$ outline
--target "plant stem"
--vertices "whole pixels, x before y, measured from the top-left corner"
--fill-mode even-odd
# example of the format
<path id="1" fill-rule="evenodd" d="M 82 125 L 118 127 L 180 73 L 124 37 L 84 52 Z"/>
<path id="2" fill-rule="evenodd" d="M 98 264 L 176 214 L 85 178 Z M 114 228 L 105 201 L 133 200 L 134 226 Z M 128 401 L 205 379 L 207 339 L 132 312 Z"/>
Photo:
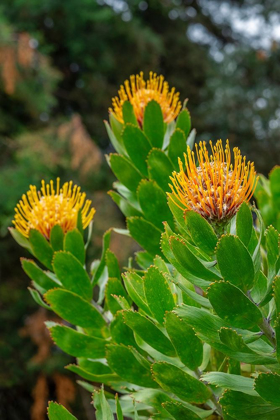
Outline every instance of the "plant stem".
<path id="1" fill-rule="evenodd" d="M 275 332 L 271 326 L 269 322 L 266 318 L 263 318 L 263 320 L 261 324 L 259 326 L 264 334 L 268 339 L 271 344 L 272 344 L 275 349 L 276 347 L 276 345 Z"/>

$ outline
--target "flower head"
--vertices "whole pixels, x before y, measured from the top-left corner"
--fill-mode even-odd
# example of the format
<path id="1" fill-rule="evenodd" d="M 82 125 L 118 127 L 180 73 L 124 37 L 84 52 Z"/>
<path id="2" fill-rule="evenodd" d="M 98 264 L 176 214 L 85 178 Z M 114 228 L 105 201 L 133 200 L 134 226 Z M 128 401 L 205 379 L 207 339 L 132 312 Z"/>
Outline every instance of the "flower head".
<path id="1" fill-rule="evenodd" d="M 205 142 L 199 142 L 199 148 L 196 144 L 196 153 L 199 166 L 195 165 L 195 155 L 188 146 L 185 162 L 186 169 L 184 169 L 182 161 L 179 158 L 179 165 L 180 169 L 179 173 L 173 172 L 171 179 L 173 184 L 170 186 L 177 200 L 173 200 L 182 210 L 193 210 L 200 214 L 205 218 L 214 222 L 226 221 L 236 213 L 242 202 L 249 201 L 253 194 L 257 183 L 256 175 L 254 164 L 246 161 L 246 157 L 242 157 L 239 148 L 233 148 L 234 161 L 231 163 L 231 153 L 228 140 L 224 149 L 221 139 L 214 146 L 210 140 L 211 152 L 210 157 Z"/>
<path id="2" fill-rule="evenodd" d="M 164 120 L 167 124 L 175 119 L 179 113 L 181 108 L 181 103 L 179 100 L 179 92 L 175 93 L 175 88 L 173 87 L 169 92 L 169 86 L 162 75 L 157 76 L 156 73 L 150 72 L 148 81 L 143 80 L 143 71 L 138 75 L 131 75 L 130 80 L 126 80 L 118 92 L 119 96 L 112 99 L 112 103 L 113 109 L 109 108 L 109 112 L 113 113 L 116 119 L 123 123 L 123 114 L 122 109 L 125 101 L 129 101 L 132 105 L 138 122 L 142 127 L 145 107 L 152 100 L 158 102 L 162 110 Z"/>
<path id="3" fill-rule="evenodd" d="M 28 237 L 30 229 L 35 229 L 42 233 L 49 240 L 51 229 L 56 225 L 60 225 L 65 233 L 74 229 L 77 225 L 77 219 L 79 210 L 81 210 L 82 224 L 84 229 L 88 226 L 93 217 L 95 212 L 94 208 L 90 209 L 91 201 L 86 199 L 86 194 L 80 192 L 80 187 L 74 186 L 72 181 L 64 183 L 60 188 L 60 179 L 57 177 L 57 184 L 55 190 L 53 181 L 46 185 L 42 179 L 42 184 L 41 191 L 37 191 L 36 186 L 30 186 L 30 190 L 22 198 L 15 208 L 15 215 L 13 223 L 18 231 L 22 233 L 25 237 Z"/>

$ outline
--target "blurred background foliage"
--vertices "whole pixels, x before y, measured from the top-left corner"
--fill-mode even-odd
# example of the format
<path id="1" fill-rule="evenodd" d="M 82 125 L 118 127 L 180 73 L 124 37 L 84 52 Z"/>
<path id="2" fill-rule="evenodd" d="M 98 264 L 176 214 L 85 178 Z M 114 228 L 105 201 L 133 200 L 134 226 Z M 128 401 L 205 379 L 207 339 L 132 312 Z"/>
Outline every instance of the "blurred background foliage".
<path id="1" fill-rule="evenodd" d="M 103 123 L 108 116 L 108 108 L 120 85 L 129 75 L 143 70 L 147 76 L 150 70 L 163 74 L 171 85 L 181 92 L 181 99 L 189 98 L 188 105 L 199 140 L 229 138 L 232 146 L 239 146 L 248 159 L 255 161 L 257 170 L 267 175 L 274 165 L 279 164 L 280 86 L 280 3 L 270 0 L 145 0 L 69 0 L 65 1 L 19 0 L 2 0 L 0 7 L 0 178 L 1 327 L 0 358 L 7 361 L 0 374 L 0 416 L 2 420 L 25 419 L 40 420 L 45 418 L 46 399 L 54 398 L 67 406 L 79 406 L 80 419 L 94 419 L 87 397 L 74 383 L 74 377 L 66 374 L 62 367 L 69 362 L 68 358 L 51 347 L 43 325 L 46 314 L 37 310 L 26 290 L 28 283 L 20 268 L 19 255 L 22 251 L 10 240 L 7 231 L 13 216 L 13 207 L 31 182 L 39 186 L 39 179 L 60 176 L 63 181 L 70 178 L 82 185 L 92 199 L 98 211 L 95 220 L 90 258 L 98 256 L 104 230 L 111 226 L 124 226 L 123 219 L 106 193 L 114 179 L 102 156 L 111 151 Z M 119 238 L 114 236 L 112 247 L 123 264 L 136 246 L 129 241 L 120 247 Z"/>

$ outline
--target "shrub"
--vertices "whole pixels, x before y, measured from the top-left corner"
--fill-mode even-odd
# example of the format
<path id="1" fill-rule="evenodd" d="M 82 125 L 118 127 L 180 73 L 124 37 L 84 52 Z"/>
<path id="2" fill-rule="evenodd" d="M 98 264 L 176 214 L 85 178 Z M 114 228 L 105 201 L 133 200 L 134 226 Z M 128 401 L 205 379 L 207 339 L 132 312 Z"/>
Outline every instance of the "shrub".
<path id="1" fill-rule="evenodd" d="M 254 165 L 246 160 L 235 147 L 232 158 L 229 143 L 224 147 L 220 140 L 208 151 L 206 143 L 200 143 L 193 152 L 195 130 L 191 130 L 191 119 L 185 103 L 182 109 L 178 97 L 161 78 L 151 74 L 147 85 L 141 74 L 121 86 L 119 98 L 115 98 L 110 113 L 110 123 L 106 122 L 107 131 L 116 152 L 107 157 L 110 166 L 118 180 L 110 194 L 127 219 L 127 229 L 119 233 L 132 236 L 142 248 L 124 269 L 120 270 L 117 259 L 110 249 L 111 230 L 104 234 L 102 258 L 92 263 L 89 271 L 85 265 L 88 240 L 84 240 L 84 231 L 92 219 L 94 212 L 77 187 L 43 187 L 40 195 L 33 186 L 19 205 L 12 234 L 19 244 L 28 249 L 37 260 L 22 260 L 23 269 L 31 278 L 33 286 L 30 292 L 38 304 L 54 312 L 68 323 L 57 324 L 49 321 L 47 326 L 56 345 L 77 359 L 77 363 L 65 367 L 81 376 L 80 385 L 92 392 L 97 419 L 112 420 L 114 412 L 118 419 L 197 419 L 206 418 L 274 420 L 280 417 L 279 376 L 279 350 L 280 266 L 279 233 L 273 226 L 265 227 L 260 211 L 248 204 L 257 183 Z M 75 418 L 60 405 L 50 402 L 48 413 L 51 420 Z"/>

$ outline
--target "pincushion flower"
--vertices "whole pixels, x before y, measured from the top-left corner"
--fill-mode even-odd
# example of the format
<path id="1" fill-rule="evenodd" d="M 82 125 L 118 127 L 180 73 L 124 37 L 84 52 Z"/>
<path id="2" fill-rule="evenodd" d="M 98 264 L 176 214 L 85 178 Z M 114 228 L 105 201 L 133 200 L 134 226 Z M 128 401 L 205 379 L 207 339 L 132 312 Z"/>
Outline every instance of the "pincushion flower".
<path id="1" fill-rule="evenodd" d="M 178 199 L 173 201 L 183 210 L 193 210 L 208 220 L 219 223 L 227 221 L 236 213 L 240 206 L 244 201 L 248 202 L 253 195 L 258 179 L 255 172 L 254 163 L 246 162 L 246 157 L 242 157 L 240 150 L 237 148 L 233 148 L 233 163 L 228 140 L 224 149 L 221 139 L 214 146 L 210 140 L 210 145 L 212 153 L 209 157 L 205 142 L 199 142 L 199 148 L 196 144 L 196 155 L 199 167 L 195 164 L 195 153 L 188 147 L 187 152 L 184 156 L 185 160 L 185 169 L 181 160 L 179 158 L 179 172 L 173 172 L 171 179 L 173 185 L 170 185 L 173 194 L 170 194 L 171 198 L 174 196 Z"/>
<path id="2" fill-rule="evenodd" d="M 181 108 L 181 103 L 179 100 L 179 92 L 176 93 L 174 87 L 170 90 L 167 82 L 162 75 L 158 76 L 156 74 L 150 71 L 149 78 L 146 82 L 143 77 L 143 71 L 139 75 L 130 75 L 130 80 L 126 80 L 118 92 L 119 96 L 112 99 L 112 104 L 113 108 L 108 109 L 115 117 L 119 121 L 123 124 L 123 114 L 122 110 L 124 102 L 128 101 L 132 104 L 136 118 L 140 126 L 142 126 L 144 115 L 144 111 L 147 104 L 152 100 L 154 100 L 159 103 L 163 114 L 163 118 L 166 123 L 169 123 L 177 117 Z"/>
<path id="3" fill-rule="evenodd" d="M 71 181 L 64 183 L 60 188 L 60 179 L 57 179 L 56 189 L 52 180 L 48 185 L 43 179 L 41 190 L 37 191 L 36 187 L 31 185 L 29 190 L 26 195 L 24 194 L 15 209 L 15 215 L 13 223 L 18 231 L 28 238 L 30 229 L 35 229 L 42 233 L 49 240 L 51 229 L 56 225 L 60 225 L 64 233 L 74 229 L 77 225 L 78 213 L 81 209 L 82 223 L 84 229 L 88 226 L 93 217 L 95 212 L 95 208 L 90 208 L 91 204 L 91 200 L 86 200 L 86 194 L 81 192 L 79 187 Z"/>

